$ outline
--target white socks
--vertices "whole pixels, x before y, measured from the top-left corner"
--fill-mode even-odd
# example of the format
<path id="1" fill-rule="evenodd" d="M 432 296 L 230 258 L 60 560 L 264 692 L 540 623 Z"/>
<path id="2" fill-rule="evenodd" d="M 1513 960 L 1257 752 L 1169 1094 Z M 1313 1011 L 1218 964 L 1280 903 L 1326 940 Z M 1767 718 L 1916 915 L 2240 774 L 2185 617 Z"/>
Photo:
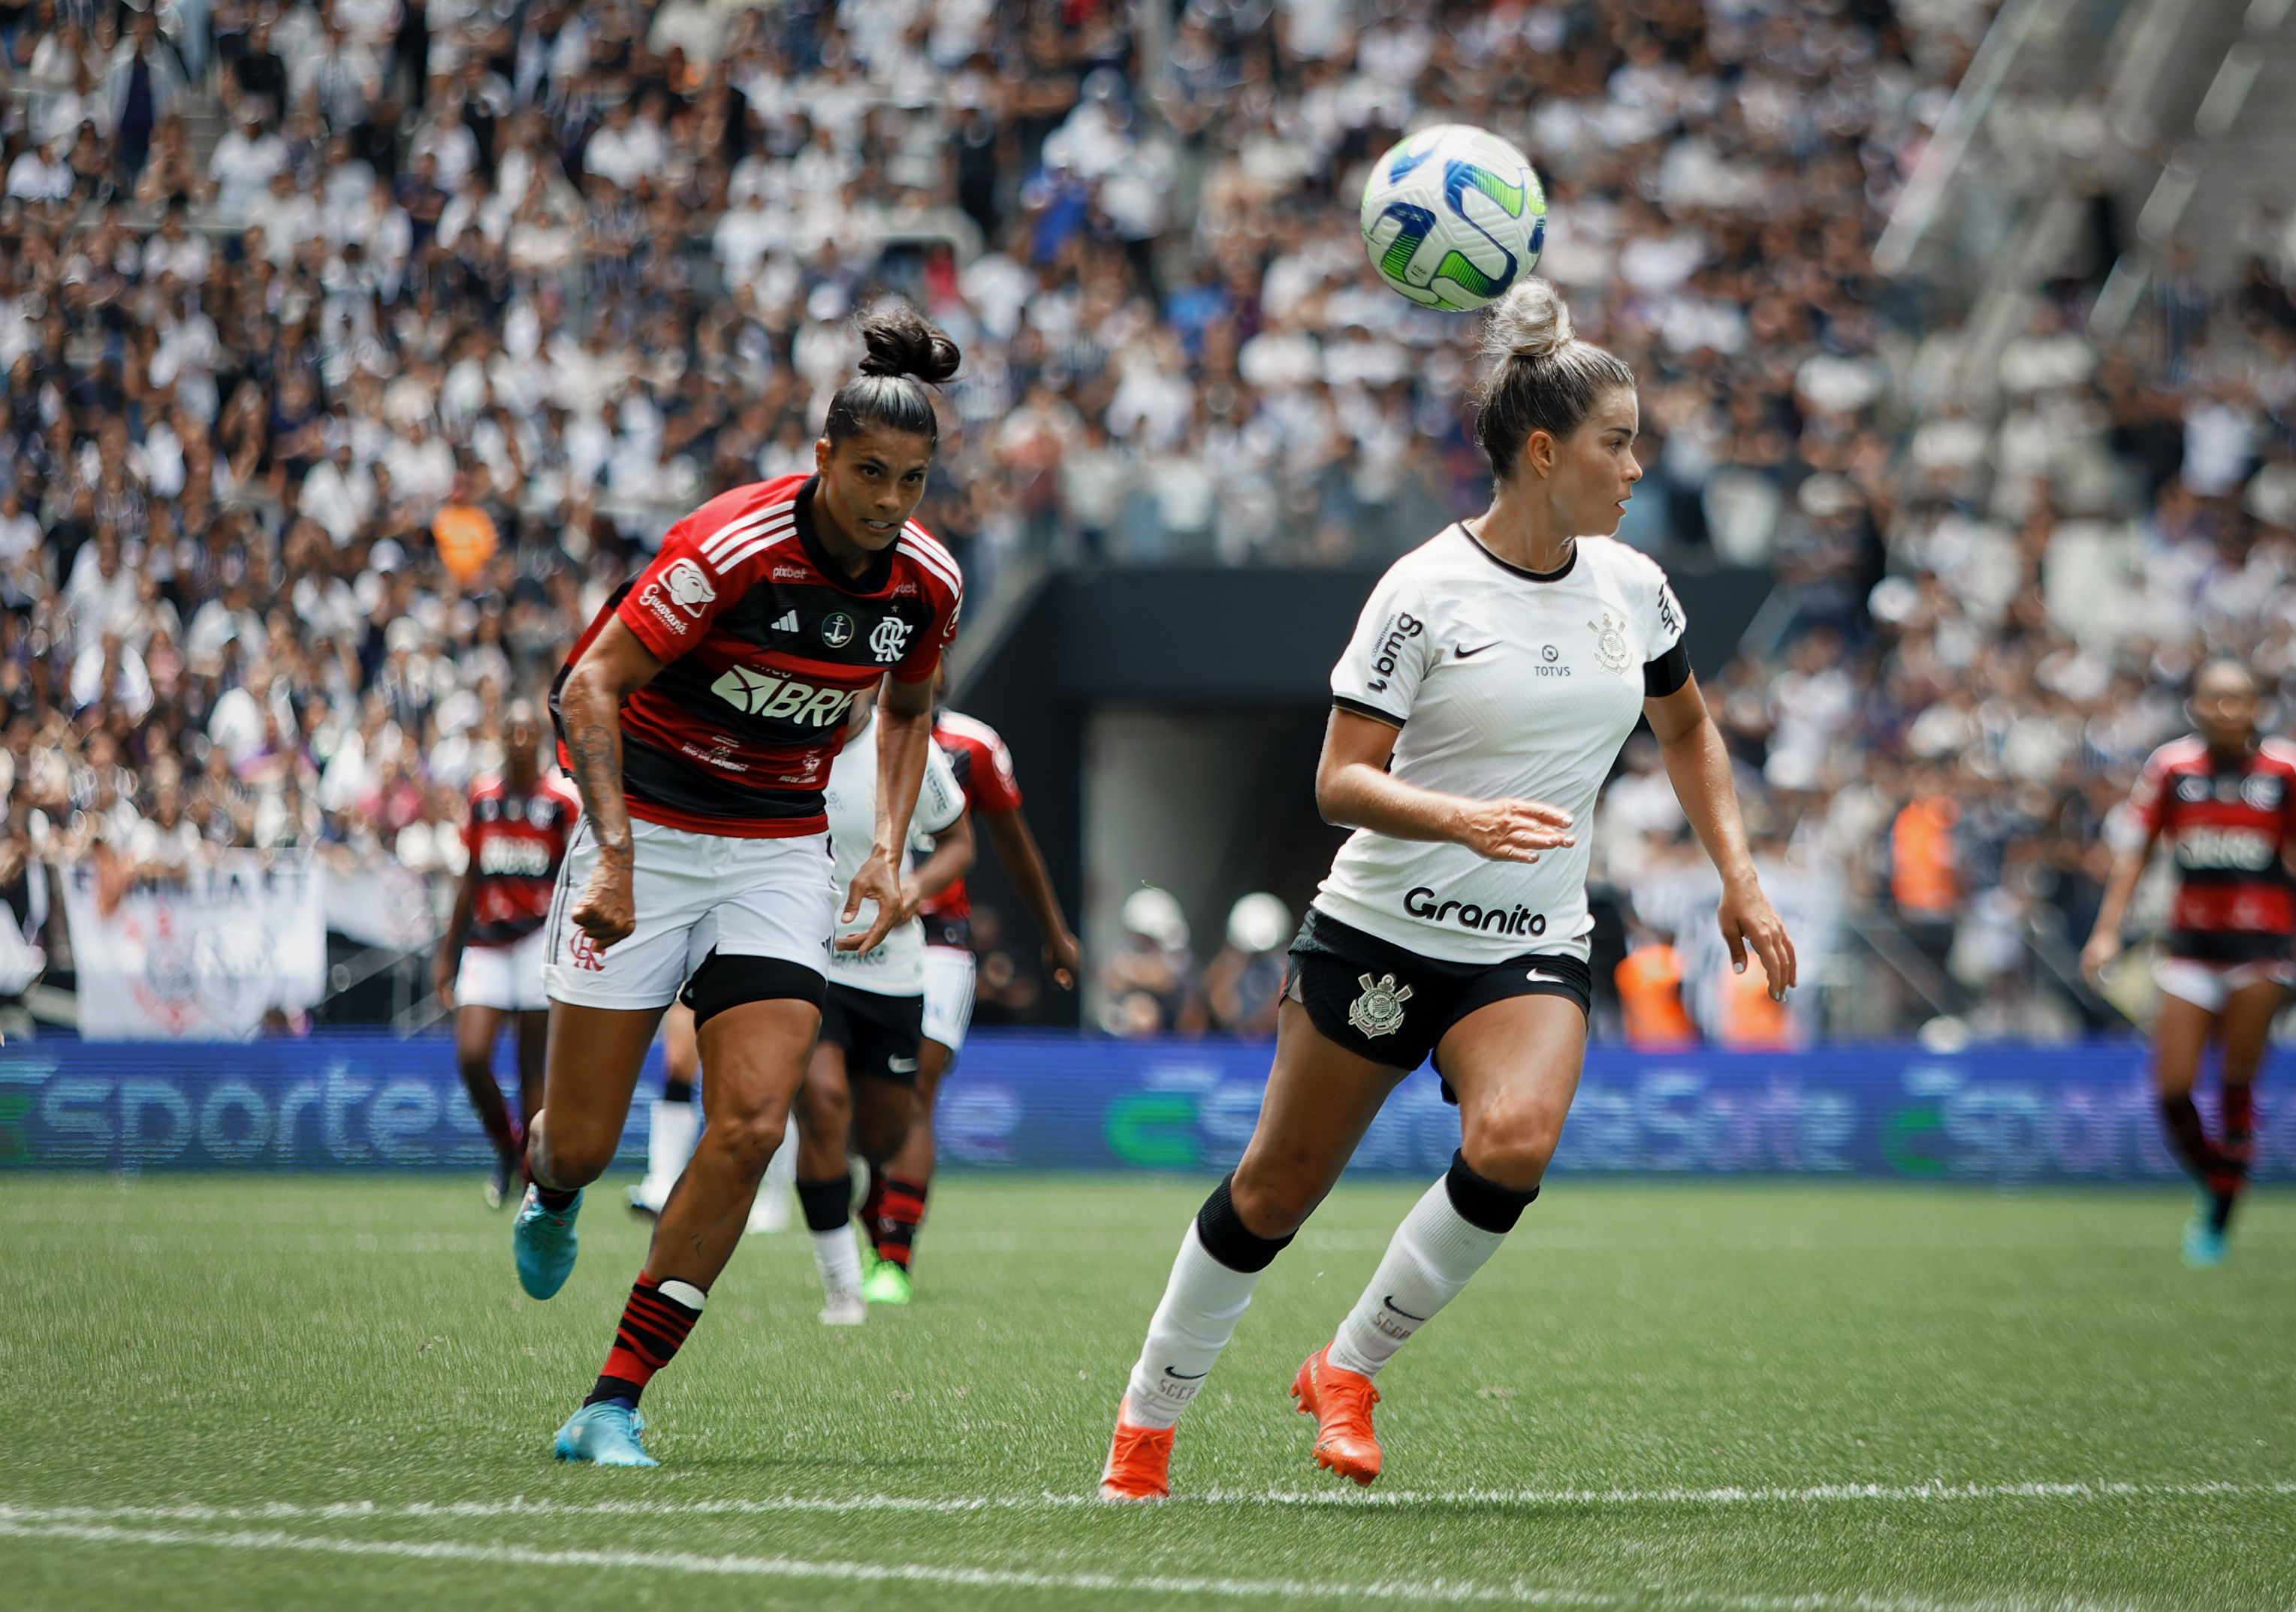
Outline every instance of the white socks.
<path id="1" fill-rule="evenodd" d="M 647 1149 L 649 1164 L 643 1183 L 630 1194 L 633 1205 L 659 1213 L 693 1154 L 701 1127 L 699 1108 L 694 1103 L 656 1100 L 652 1105 Z"/>
<path id="2" fill-rule="evenodd" d="M 846 1294 L 858 1294 L 863 1280 L 859 1252 L 850 1221 L 832 1230 L 809 1233 L 825 1294 L 832 1297 Z"/>
<path id="3" fill-rule="evenodd" d="M 1202 1245 L 1195 1218 L 1190 1220 L 1164 1295 L 1152 1317 L 1142 1353 L 1132 1372 L 1121 1419 L 1134 1426 L 1159 1429 L 1171 1427 L 1201 1389 L 1204 1379 L 1235 1329 L 1261 1273 L 1238 1271 L 1218 1261 Z"/>
<path id="4" fill-rule="evenodd" d="M 797 1142 L 792 1123 L 784 1140 L 770 1160 L 757 1193 L 746 1227 L 748 1233 L 770 1233 L 786 1230 L 791 1223 L 791 1188 L 795 1180 Z"/>
<path id="5" fill-rule="evenodd" d="M 1484 1230 L 1465 1220 L 1452 1204 L 1447 1180 L 1438 1180 L 1410 1211 L 1394 1236 L 1371 1282 L 1340 1328 L 1327 1357 L 1333 1366 L 1367 1377 L 1374 1377 L 1411 1336 L 1460 1292 L 1504 1241 L 1505 1234 Z"/>

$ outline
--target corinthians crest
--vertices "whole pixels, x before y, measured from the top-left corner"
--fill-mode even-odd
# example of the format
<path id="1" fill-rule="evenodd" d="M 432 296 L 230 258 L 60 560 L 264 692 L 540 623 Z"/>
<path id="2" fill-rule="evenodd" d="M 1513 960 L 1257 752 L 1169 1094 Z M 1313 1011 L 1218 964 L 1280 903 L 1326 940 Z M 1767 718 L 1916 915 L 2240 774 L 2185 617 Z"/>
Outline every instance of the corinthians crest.
<path id="1" fill-rule="evenodd" d="M 1605 608 L 1602 613 L 1599 620 L 1587 624 L 1595 636 L 1595 659 L 1603 669 L 1614 674 L 1624 674 L 1629 668 L 1632 657 L 1626 639 L 1626 624 Z"/>
<path id="2" fill-rule="evenodd" d="M 1414 993 L 1409 985 L 1398 988 L 1394 975 L 1389 974 L 1375 982 L 1372 975 L 1365 973 L 1358 977 L 1364 992 L 1348 1008 L 1349 1022 L 1368 1039 L 1395 1032 L 1402 1024 L 1405 1016 L 1402 1006 Z"/>

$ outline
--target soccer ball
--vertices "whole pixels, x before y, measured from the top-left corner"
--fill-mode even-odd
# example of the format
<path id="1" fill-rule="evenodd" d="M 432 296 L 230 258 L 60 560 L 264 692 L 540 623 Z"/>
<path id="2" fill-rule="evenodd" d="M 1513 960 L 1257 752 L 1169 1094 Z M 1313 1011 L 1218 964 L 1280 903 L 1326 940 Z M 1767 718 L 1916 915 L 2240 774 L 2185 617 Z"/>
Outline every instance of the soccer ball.
<path id="1" fill-rule="evenodd" d="M 1515 147 L 1485 130 L 1464 124 L 1431 127 L 1394 145 L 1374 165 L 1361 202 L 1360 226 L 1367 254 L 1381 276 L 1394 291 L 1425 308 L 1453 311 L 1477 309 L 1499 297 L 1536 266 L 1543 243 L 1546 204 L 1538 177 L 1526 158 Z"/>

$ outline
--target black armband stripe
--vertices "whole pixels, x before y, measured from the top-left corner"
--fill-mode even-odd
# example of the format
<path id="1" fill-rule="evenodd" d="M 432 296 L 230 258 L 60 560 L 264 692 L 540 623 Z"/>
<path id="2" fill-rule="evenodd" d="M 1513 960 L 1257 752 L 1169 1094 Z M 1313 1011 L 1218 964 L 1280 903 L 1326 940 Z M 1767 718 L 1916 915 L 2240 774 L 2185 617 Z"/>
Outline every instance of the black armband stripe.
<path id="1" fill-rule="evenodd" d="M 1643 670 L 1646 698 L 1660 698 L 1672 695 L 1686 684 L 1692 674 L 1688 654 L 1683 642 L 1677 640 L 1676 645 L 1657 659 L 1646 662 Z"/>
<path id="2" fill-rule="evenodd" d="M 1376 707 L 1344 695 L 1334 695 L 1332 703 L 1336 707 L 1398 728 L 1406 725 L 1405 718 L 1396 716 Z"/>

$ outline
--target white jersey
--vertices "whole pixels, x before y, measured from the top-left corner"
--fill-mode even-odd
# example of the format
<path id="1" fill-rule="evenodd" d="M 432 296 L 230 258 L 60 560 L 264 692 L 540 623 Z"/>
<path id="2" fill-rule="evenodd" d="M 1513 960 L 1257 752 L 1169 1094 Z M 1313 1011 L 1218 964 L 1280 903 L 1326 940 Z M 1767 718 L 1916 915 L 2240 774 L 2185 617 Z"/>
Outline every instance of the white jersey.
<path id="1" fill-rule="evenodd" d="M 834 760 L 824 794 L 833 858 L 837 910 L 841 913 L 850 885 L 873 846 L 878 765 L 877 720 L 873 718 L 861 733 L 849 738 Z M 854 923 L 837 923 L 824 974 L 831 982 L 877 994 L 919 997 L 924 990 L 924 941 L 922 923 L 914 918 L 892 930 L 872 951 L 857 953 L 836 950 L 834 940 L 866 932 L 875 912 L 875 902 L 865 901 Z M 926 769 L 910 824 L 910 834 L 940 834 L 965 812 L 964 797 L 950 766 L 938 746 L 928 744 Z"/>
<path id="2" fill-rule="evenodd" d="M 1662 658 L 1683 637 L 1684 614 L 1659 565 L 1613 538 L 1580 537 L 1571 561 L 1555 574 L 1533 573 L 1501 562 L 1457 523 L 1395 563 L 1374 589 L 1331 680 L 1335 704 L 1399 727 L 1389 771 L 1409 785 L 1463 798 L 1542 800 L 1572 815 L 1576 844 L 1542 852 L 1536 864 L 1489 861 L 1460 843 L 1406 841 L 1358 828 L 1344 844 L 1313 904 L 1332 917 L 1429 958 L 1491 963 L 1532 950 L 1587 956 L 1591 923 L 1585 892 L 1596 794 L 1643 711 L 1646 663 Z"/>

